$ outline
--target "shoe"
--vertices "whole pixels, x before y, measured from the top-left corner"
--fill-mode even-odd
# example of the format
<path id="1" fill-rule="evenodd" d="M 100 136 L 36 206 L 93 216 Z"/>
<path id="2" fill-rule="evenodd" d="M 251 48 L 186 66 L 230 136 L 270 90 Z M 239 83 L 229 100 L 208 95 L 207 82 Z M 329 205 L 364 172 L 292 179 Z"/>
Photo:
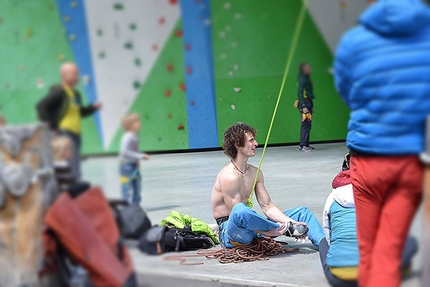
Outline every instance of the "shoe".
<path id="1" fill-rule="evenodd" d="M 312 150 L 312 148 L 305 146 L 303 146 L 299 148 L 300 151 L 307 152 L 311 152 Z"/>
<path id="2" fill-rule="evenodd" d="M 289 224 L 288 230 L 284 233 L 285 236 L 297 238 L 300 237 L 305 237 L 309 230 L 307 226 L 305 225 L 291 222 L 287 223 Z"/>
<path id="3" fill-rule="evenodd" d="M 317 148 L 313 148 L 315 147 L 309 145 L 308 147 L 312 149 L 313 150 Z"/>

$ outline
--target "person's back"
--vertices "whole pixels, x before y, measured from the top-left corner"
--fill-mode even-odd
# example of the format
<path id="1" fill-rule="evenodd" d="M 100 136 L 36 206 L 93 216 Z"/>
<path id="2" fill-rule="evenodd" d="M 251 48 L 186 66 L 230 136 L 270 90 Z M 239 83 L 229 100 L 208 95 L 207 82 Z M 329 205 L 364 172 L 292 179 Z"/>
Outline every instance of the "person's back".
<path id="1" fill-rule="evenodd" d="M 430 111 L 430 9 L 419 0 L 400 1 L 396 0 L 380 0 L 359 17 L 361 25 L 353 29 L 344 35 L 337 51 L 335 66 L 337 88 L 351 110 L 347 143 L 348 148 L 358 152 L 371 154 L 392 155 L 419 154 L 423 149 L 424 119 Z"/>

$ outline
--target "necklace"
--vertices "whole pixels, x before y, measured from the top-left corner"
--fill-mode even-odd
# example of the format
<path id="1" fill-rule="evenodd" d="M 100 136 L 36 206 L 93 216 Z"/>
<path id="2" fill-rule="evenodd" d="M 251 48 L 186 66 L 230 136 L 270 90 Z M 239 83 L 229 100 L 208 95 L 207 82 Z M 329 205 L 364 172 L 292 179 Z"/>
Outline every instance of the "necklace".
<path id="1" fill-rule="evenodd" d="M 237 171 L 239 171 L 243 176 L 246 172 L 246 168 L 245 167 L 245 172 L 242 172 L 236 165 L 233 161 L 232 159 L 231 162 L 234 166 Z"/>

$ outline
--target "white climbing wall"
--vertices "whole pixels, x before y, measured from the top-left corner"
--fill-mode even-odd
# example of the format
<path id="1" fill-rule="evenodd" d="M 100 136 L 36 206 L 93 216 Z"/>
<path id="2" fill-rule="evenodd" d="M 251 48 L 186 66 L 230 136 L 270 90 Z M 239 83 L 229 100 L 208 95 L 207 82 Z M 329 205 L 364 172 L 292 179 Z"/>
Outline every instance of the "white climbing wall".
<path id="1" fill-rule="evenodd" d="M 120 125 L 121 118 L 129 109 L 151 70 L 180 17 L 179 2 L 172 0 L 85 0 L 87 18 L 93 63 L 98 99 L 103 102 L 103 111 L 101 115 L 102 130 L 104 137 L 104 148 L 108 148 Z"/>

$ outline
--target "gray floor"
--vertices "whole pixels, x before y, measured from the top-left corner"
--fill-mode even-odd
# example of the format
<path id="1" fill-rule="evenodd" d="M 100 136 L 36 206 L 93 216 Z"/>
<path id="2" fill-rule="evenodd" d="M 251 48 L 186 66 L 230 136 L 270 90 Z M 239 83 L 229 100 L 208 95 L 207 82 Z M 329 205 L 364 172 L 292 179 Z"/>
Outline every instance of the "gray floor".
<path id="1" fill-rule="evenodd" d="M 204 265 L 192 266 L 183 266 L 175 262 L 164 261 L 162 256 L 150 256 L 144 255 L 134 248 L 130 249 L 143 286 L 172 286 L 171 282 L 182 283 L 177 286 L 328 286 L 320 265 L 318 253 L 312 248 L 310 243 L 298 244 L 285 237 L 280 239 L 289 242 L 290 246 L 300 246 L 300 253 L 276 256 L 267 261 L 223 265 L 214 260 L 203 258 L 192 258 L 188 260 L 199 262 L 203 260 Z M 230 161 L 220 150 L 213 152 L 155 155 L 147 162 L 142 162 L 141 169 L 143 177 L 142 204 L 153 223 L 158 223 L 174 209 L 210 223 L 214 223 L 211 213 L 210 202 L 210 194 L 217 172 Z M 331 191 L 331 181 L 340 170 L 343 156 L 347 151 L 343 143 L 314 145 L 317 149 L 310 153 L 299 152 L 297 147 L 284 147 L 268 148 L 262 167 L 266 186 L 274 203 L 283 210 L 299 206 L 306 206 L 321 220 L 322 210 L 327 196 Z M 120 198 L 120 191 L 117 158 L 92 158 L 83 162 L 83 175 L 93 183 L 102 186 L 108 198 Z M 419 286 L 420 253 L 414 260 L 412 276 L 405 281 L 402 286 Z M 420 238 L 422 210 L 419 210 L 410 232 Z M 251 164 L 258 165 L 262 149 L 258 149 L 256 157 L 249 160 Z M 196 279 L 202 281 L 193 285 Z M 260 212 L 259 207 L 255 208 Z"/>

